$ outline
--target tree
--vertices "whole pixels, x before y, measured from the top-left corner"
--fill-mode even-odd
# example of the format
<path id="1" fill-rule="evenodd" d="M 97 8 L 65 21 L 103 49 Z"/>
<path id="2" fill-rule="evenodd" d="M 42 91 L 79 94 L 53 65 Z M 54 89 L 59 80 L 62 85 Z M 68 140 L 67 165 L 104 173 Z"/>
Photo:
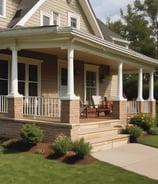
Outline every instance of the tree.
<path id="1" fill-rule="evenodd" d="M 158 57 L 158 7 L 158 1 L 156 0 L 144 0 L 143 4 L 140 0 L 135 0 L 133 4 L 134 5 L 127 5 L 127 11 L 125 15 L 122 9 L 120 10 L 121 16 L 122 19 L 115 22 L 108 22 L 108 25 L 111 30 L 117 33 L 127 40 L 130 41 L 130 48 L 136 51 L 151 57 Z"/>

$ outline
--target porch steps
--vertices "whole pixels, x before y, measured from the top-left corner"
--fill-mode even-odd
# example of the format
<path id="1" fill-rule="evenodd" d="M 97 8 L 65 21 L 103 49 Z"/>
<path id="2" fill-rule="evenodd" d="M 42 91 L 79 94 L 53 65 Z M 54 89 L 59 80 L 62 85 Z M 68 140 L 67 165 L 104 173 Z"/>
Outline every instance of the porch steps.
<path id="1" fill-rule="evenodd" d="M 80 124 L 80 138 L 83 137 L 84 137 L 85 141 L 90 142 L 92 146 L 93 147 L 92 152 L 100 151 L 115 148 L 113 147 L 118 147 L 128 143 L 129 141 L 129 135 L 121 134 L 122 127 L 120 121 L 118 120 L 105 120 L 103 121 L 94 122 L 88 123 Z"/>

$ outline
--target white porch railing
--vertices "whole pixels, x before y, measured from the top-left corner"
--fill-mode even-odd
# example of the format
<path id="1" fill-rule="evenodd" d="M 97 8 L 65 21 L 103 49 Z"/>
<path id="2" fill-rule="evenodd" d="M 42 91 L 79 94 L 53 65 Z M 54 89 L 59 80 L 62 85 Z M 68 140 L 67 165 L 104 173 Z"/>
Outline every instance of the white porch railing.
<path id="1" fill-rule="evenodd" d="M 0 96 L 0 113 L 8 113 L 8 100 L 7 96 Z"/>
<path id="2" fill-rule="evenodd" d="M 144 103 L 144 113 L 151 113 L 151 101 L 145 100 Z"/>
<path id="3" fill-rule="evenodd" d="M 37 97 L 24 97 L 23 104 L 23 114 L 27 116 L 32 116 L 36 117 L 36 116 L 52 118 L 60 118 L 60 114 L 61 102 L 59 98 L 53 98 Z"/>
<path id="4" fill-rule="evenodd" d="M 127 101 L 127 114 L 136 114 L 140 112 L 139 106 L 139 102 L 135 101 Z"/>

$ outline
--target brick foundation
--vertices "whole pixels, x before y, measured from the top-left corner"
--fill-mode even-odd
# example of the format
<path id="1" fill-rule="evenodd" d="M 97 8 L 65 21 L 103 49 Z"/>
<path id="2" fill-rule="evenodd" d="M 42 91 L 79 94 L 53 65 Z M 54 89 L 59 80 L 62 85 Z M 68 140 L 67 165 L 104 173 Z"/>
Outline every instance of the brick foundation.
<path id="1" fill-rule="evenodd" d="M 113 101 L 113 118 L 118 119 L 120 119 L 123 127 L 125 127 L 127 124 L 127 101 Z"/>
<path id="2" fill-rule="evenodd" d="M 42 129 L 44 134 L 44 142 L 53 142 L 53 141 L 58 135 L 62 133 L 66 135 L 71 137 L 72 141 L 73 140 L 78 138 L 77 134 L 78 126 L 73 126 L 69 124 L 46 122 L 26 121 L 24 120 L 0 119 L 0 136 L 3 137 L 16 138 L 20 138 L 20 130 L 23 125 L 27 123 L 35 123 L 38 127 Z"/>
<path id="3" fill-rule="evenodd" d="M 63 123 L 78 124 L 80 123 L 80 111 L 79 106 L 80 108 L 79 101 L 80 100 L 62 100 L 61 103 L 61 122 Z"/>
<path id="4" fill-rule="evenodd" d="M 23 104 L 23 98 L 21 97 L 8 97 L 8 116 L 9 118 L 22 119 L 23 117 L 23 108 L 22 110 Z"/>

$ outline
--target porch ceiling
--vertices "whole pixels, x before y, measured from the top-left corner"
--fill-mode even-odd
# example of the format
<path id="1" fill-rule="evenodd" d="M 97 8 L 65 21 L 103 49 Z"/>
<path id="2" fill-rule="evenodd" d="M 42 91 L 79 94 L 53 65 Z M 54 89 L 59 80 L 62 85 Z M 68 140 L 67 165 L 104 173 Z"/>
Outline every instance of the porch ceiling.
<path id="1" fill-rule="evenodd" d="M 106 65 L 110 66 L 112 72 L 113 71 L 117 71 L 118 67 L 118 62 L 115 60 L 114 60 L 107 58 L 95 55 L 90 53 L 77 50 L 75 50 L 75 60 L 77 60 L 83 62 L 87 64 L 102 65 Z M 42 53 L 52 55 L 57 55 L 59 59 L 67 60 L 67 49 L 53 48 L 44 48 L 40 49 L 29 49 L 30 51 Z M 123 67 L 124 71 L 132 71 L 130 72 L 137 71 L 139 66 L 131 65 L 124 63 Z"/>

